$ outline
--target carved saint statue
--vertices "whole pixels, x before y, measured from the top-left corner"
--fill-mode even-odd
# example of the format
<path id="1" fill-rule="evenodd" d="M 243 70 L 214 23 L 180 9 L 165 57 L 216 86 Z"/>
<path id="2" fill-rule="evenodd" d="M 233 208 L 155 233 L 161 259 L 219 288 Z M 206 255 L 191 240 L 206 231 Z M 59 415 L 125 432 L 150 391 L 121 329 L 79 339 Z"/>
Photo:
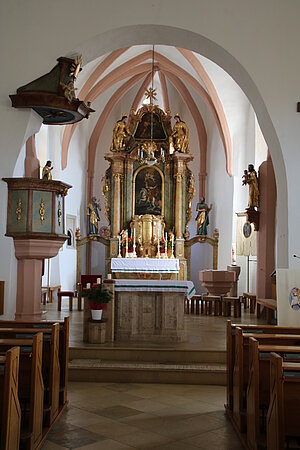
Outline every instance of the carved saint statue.
<path id="1" fill-rule="evenodd" d="M 258 178 L 256 172 L 253 165 L 249 163 L 248 168 L 248 172 L 246 169 L 242 178 L 242 185 L 244 185 L 248 184 L 249 186 L 249 192 L 248 209 L 250 209 L 254 210 L 255 206 L 257 209 L 259 205 L 259 197 Z"/>
<path id="2" fill-rule="evenodd" d="M 52 166 L 52 162 L 49 160 L 48 160 L 45 165 L 42 172 L 42 179 L 45 180 L 52 180 L 52 176 L 51 172 L 53 168 Z"/>
<path id="3" fill-rule="evenodd" d="M 113 134 L 112 143 L 110 149 L 112 151 L 116 151 L 125 150 L 126 144 L 131 134 L 127 126 L 127 121 L 126 123 L 127 115 L 123 114 L 121 119 L 117 121 L 115 125 L 113 130 Z"/>
<path id="4" fill-rule="evenodd" d="M 172 133 L 169 139 L 170 139 L 170 144 L 174 146 L 175 151 L 178 151 L 184 153 L 189 153 L 189 130 L 185 122 L 181 120 L 179 114 L 176 114 L 174 117 L 176 122 L 175 123 Z"/>
<path id="5" fill-rule="evenodd" d="M 200 235 L 206 236 L 207 234 L 207 227 L 209 224 L 209 212 L 212 208 L 212 204 L 211 203 L 209 207 L 205 202 L 205 197 L 200 198 L 200 203 L 197 203 L 197 215 L 195 220 L 197 220 L 197 234 Z"/>
<path id="6" fill-rule="evenodd" d="M 101 209 L 100 204 L 101 203 L 97 202 L 96 197 L 92 197 L 91 201 L 90 202 L 87 207 L 88 227 L 88 233 L 91 234 L 98 234 L 98 223 L 100 220 L 99 212 Z"/>

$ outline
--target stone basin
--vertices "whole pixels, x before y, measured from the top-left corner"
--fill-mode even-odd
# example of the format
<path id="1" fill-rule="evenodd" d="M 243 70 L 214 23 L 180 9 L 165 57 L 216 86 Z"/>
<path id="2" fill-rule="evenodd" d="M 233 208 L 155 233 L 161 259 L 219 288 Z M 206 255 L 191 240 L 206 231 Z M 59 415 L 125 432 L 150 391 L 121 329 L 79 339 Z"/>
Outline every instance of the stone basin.
<path id="1" fill-rule="evenodd" d="M 209 295 L 217 295 L 215 296 L 225 295 L 230 291 L 236 279 L 236 274 L 234 271 L 222 270 L 203 270 L 199 272 L 199 278 L 202 284 L 207 290 Z"/>

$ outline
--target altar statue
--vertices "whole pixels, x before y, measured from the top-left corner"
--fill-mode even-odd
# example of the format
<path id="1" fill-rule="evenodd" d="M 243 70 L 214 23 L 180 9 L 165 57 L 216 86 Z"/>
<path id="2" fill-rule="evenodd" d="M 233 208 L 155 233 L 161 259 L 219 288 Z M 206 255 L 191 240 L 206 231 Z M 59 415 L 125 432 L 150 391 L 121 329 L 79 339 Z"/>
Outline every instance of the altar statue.
<path id="1" fill-rule="evenodd" d="M 127 126 L 127 121 L 126 123 L 127 115 L 123 114 L 121 119 L 117 121 L 115 125 L 113 130 L 113 134 L 112 143 L 110 149 L 112 152 L 117 151 L 124 150 L 129 137 L 131 136 L 131 134 Z"/>
<path id="2" fill-rule="evenodd" d="M 96 197 L 92 197 L 92 198 L 90 202 L 87 207 L 88 225 L 88 234 L 98 234 L 98 223 L 100 220 L 99 212 L 101 209 L 100 204 L 101 203 L 97 202 Z"/>
<path id="3" fill-rule="evenodd" d="M 248 172 L 246 169 L 242 178 L 242 185 L 244 185 L 248 184 L 249 186 L 249 190 L 248 209 L 254 210 L 255 206 L 257 209 L 259 205 L 259 195 L 258 180 L 256 172 L 253 165 L 249 163 L 248 168 Z"/>
<path id="4" fill-rule="evenodd" d="M 182 153 L 189 153 L 189 130 L 185 122 L 181 120 L 179 114 L 175 114 L 174 118 L 176 122 L 175 123 L 172 133 L 170 137 L 170 144 L 174 147 L 175 151 L 178 151 Z"/>
<path id="5" fill-rule="evenodd" d="M 197 234 L 200 235 L 206 236 L 207 234 L 207 227 L 209 224 L 209 212 L 212 208 L 212 204 L 211 203 L 209 207 L 205 202 L 205 197 L 200 198 L 200 203 L 197 203 L 197 216 L 195 220 L 197 220 Z"/>
<path id="6" fill-rule="evenodd" d="M 42 179 L 45 180 L 52 180 L 52 176 L 51 171 L 53 170 L 52 163 L 50 160 L 48 160 L 45 165 L 42 172 Z"/>

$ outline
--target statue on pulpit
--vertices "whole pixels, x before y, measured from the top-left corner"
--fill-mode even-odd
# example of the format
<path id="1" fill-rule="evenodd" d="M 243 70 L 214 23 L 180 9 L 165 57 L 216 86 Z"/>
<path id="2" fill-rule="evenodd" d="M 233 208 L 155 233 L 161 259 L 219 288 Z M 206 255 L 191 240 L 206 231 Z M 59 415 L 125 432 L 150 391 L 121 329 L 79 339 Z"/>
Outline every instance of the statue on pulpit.
<path id="1" fill-rule="evenodd" d="M 88 227 L 88 234 L 98 234 L 98 222 L 100 222 L 100 217 L 99 212 L 101 209 L 100 204 L 101 203 L 97 202 L 96 197 L 92 197 L 92 198 L 87 207 Z"/>
<path id="2" fill-rule="evenodd" d="M 121 119 L 117 121 L 115 125 L 113 130 L 113 134 L 112 143 L 110 149 L 113 152 L 118 151 L 125 150 L 126 146 L 126 145 L 131 134 L 127 126 L 127 121 L 126 123 L 127 115 L 123 114 Z"/>
<path id="3" fill-rule="evenodd" d="M 42 172 L 42 179 L 45 180 L 52 180 L 52 176 L 51 171 L 53 170 L 52 163 L 50 160 L 48 160 L 45 165 Z"/>
<path id="4" fill-rule="evenodd" d="M 175 125 L 174 125 L 172 133 L 169 139 L 170 139 L 170 145 L 176 150 L 174 151 L 178 151 L 182 153 L 189 153 L 189 130 L 185 122 L 181 120 L 179 114 L 175 114 L 174 118 L 175 120 Z"/>
<path id="5" fill-rule="evenodd" d="M 205 197 L 202 197 L 199 203 L 197 203 L 197 215 L 195 220 L 197 220 L 197 233 L 198 235 L 207 236 L 207 227 L 209 224 L 209 213 L 212 208 L 212 204 L 211 203 L 209 207 L 208 205 L 205 201 Z"/>
<path id="6" fill-rule="evenodd" d="M 249 164 L 248 167 L 248 171 L 244 169 L 244 174 L 242 178 L 242 185 L 244 185 L 248 184 L 249 186 L 249 190 L 248 209 L 253 210 L 259 206 L 259 194 L 258 179 L 257 174 L 254 168 L 253 164 Z"/>

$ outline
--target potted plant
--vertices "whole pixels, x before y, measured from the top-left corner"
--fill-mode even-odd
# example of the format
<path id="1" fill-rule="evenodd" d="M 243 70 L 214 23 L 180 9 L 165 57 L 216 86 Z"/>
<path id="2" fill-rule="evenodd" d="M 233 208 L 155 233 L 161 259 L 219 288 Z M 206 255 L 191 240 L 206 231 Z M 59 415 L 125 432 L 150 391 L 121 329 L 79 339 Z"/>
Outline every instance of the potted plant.
<path id="1" fill-rule="evenodd" d="M 102 287 L 102 285 L 97 285 L 85 291 L 83 295 L 85 297 L 87 297 L 87 304 L 91 311 L 92 319 L 95 320 L 102 320 L 102 312 L 107 309 L 107 305 L 110 301 L 112 297 L 112 292 Z"/>

